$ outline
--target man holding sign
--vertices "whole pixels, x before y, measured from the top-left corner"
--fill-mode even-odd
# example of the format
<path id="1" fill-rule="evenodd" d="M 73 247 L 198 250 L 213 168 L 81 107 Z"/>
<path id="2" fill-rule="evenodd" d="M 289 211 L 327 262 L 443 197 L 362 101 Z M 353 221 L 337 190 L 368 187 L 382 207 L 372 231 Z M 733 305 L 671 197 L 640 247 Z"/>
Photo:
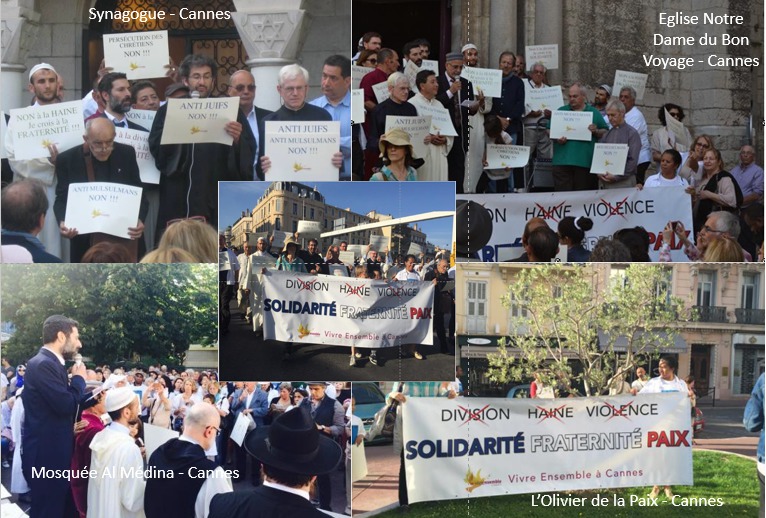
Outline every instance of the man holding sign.
<path id="1" fill-rule="evenodd" d="M 158 110 L 149 138 L 150 150 L 162 175 L 160 182 L 160 205 L 157 227 L 157 240 L 169 221 L 176 218 L 188 218 L 192 216 L 202 216 L 214 226 L 217 222 L 217 181 L 252 180 L 254 159 L 246 139 L 240 139 L 246 121 L 240 112 L 236 121 L 226 122 L 225 131 L 233 140 L 231 145 L 216 143 L 182 144 L 161 144 L 168 108 L 167 103 Z M 181 64 L 179 70 L 183 83 L 189 88 L 192 98 L 208 98 L 212 93 L 218 66 L 211 58 L 201 55 L 188 55 Z M 174 128 L 168 127 L 169 133 Z"/>
<path id="2" fill-rule="evenodd" d="M 59 155 L 55 169 L 58 180 L 54 210 L 62 236 L 71 240 L 70 260 L 74 263 L 79 262 L 92 243 L 91 235 L 79 235 L 78 229 L 68 227 L 65 219 L 70 183 L 107 182 L 141 187 L 140 175 L 134 149 L 130 146 L 114 142 L 116 132 L 114 124 L 107 119 L 98 117 L 86 123 L 86 132 L 84 136 L 84 145 L 73 148 Z M 137 260 L 138 252 L 136 240 L 142 236 L 144 228 L 144 221 L 148 208 L 146 200 L 142 197 L 136 226 L 126 229 L 130 239 L 110 238 L 123 243 Z"/>
<path id="3" fill-rule="evenodd" d="M 604 189 L 633 187 L 637 184 L 636 173 L 639 154 L 641 150 L 641 139 L 637 131 L 625 122 L 625 105 L 620 101 L 613 99 L 607 105 L 606 111 L 612 127 L 599 142 L 607 144 L 624 144 L 628 146 L 628 152 L 622 176 L 609 173 L 599 174 L 599 187 Z"/>

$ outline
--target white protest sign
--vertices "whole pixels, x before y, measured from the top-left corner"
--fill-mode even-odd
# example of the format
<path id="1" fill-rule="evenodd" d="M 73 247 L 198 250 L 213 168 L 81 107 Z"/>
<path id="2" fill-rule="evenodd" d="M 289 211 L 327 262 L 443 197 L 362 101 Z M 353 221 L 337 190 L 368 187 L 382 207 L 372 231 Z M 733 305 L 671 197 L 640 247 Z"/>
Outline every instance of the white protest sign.
<path id="1" fill-rule="evenodd" d="M 104 233 L 123 238 L 130 238 L 127 230 L 137 225 L 143 189 L 135 186 L 108 182 L 87 182 L 69 184 L 65 218 L 66 227 L 78 229 L 79 234 L 88 234 L 97 232 Z"/>
<path id="2" fill-rule="evenodd" d="M 299 220 L 297 226 L 297 231 L 300 237 L 318 237 L 322 231 L 322 227 L 320 222 L 316 221 L 304 220 Z"/>
<path id="3" fill-rule="evenodd" d="M 687 394 L 676 392 L 635 396 L 589 397 L 548 400 L 489 398 L 456 399 L 420 397 L 408 398 L 402 409 L 404 455 L 409 503 L 431 500 L 446 500 L 512 494 L 632 487 L 650 487 L 654 485 L 693 485 L 690 403 Z"/>
<path id="4" fill-rule="evenodd" d="M 252 254 L 249 258 L 251 266 L 251 270 L 253 273 L 260 274 L 263 268 L 270 269 L 276 269 L 276 258 L 270 255 L 261 255 L 259 256 Z"/>
<path id="5" fill-rule="evenodd" d="M 378 105 L 384 101 L 390 97 L 390 90 L 389 92 L 387 81 L 383 81 L 383 82 L 372 85 L 372 88 L 376 98 Z"/>
<path id="6" fill-rule="evenodd" d="M 352 83 L 351 88 L 354 89 L 359 89 L 362 78 L 369 73 L 375 70 L 374 68 L 352 65 L 351 70 Z"/>
<path id="7" fill-rule="evenodd" d="M 265 121 L 265 154 L 271 161 L 271 169 L 266 173 L 268 181 L 338 181 L 340 170 L 332 165 L 332 156 L 340 150 L 340 122 L 336 121 Z"/>
<path id="8" fill-rule="evenodd" d="M 438 77 L 439 73 L 439 68 L 438 61 L 436 60 L 427 60 L 423 59 L 421 64 L 420 67 L 421 70 L 429 70 L 434 71 L 437 75 Z"/>
<path id="9" fill-rule="evenodd" d="M 498 69 L 490 69 L 471 67 L 463 67 L 461 76 L 469 81 L 473 84 L 475 92 L 482 91 L 485 97 L 500 97 L 502 86 L 502 71 Z"/>
<path id="10" fill-rule="evenodd" d="M 357 258 L 362 258 L 365 254 L 365 252 L 366 246 L 362 245 L 354 244 L 351 244 L 347 245 L 347 251 L 353 252 L 356 259 Z"/>
<path id="11" fill-rule="evenodd" d="M 268 236 L 269 238 L 268 232 L 253 232 L 246 234 L 247 241 L 251 247 L 256 247 L 259 238 L 263 237 L 268 245 Z"/>
<path id="12" fill-rule="evenodd" d="M 585 233 L 584 247 L 591 250 L 600 237 L 610 237 L 618 230 L 642 225 L 649 233 L 650 241 L 649 256 L 657 262 L 662 241 L 662 232 L 668 221 L 681 221 L 686 229 L 692 229 L 691 199 L 682 186 L 657 189 L 615 189 L 596 191 L 579 191 L 552 193 L 526 193 L 479 195 L 458 195 L 457 199 L 473 200 L 485 208 L 493 220 L 492 235 L 488 243 L 479 253 L 480 260 L 487 262 L 507 261 L 521 256 L 523 252 L 521 240 L 525 225 L 531 218 L 538 217 L 545 219 L 554 230 L 562 218 L 584 216 L 594 221 L 593 229 Z M 689 260 L 682 251 L 682 244 L 675 236 L 670 244 L 672 262 L 685 262 Z M 687 231 L 688 239 L 693 240 L 691 232 Z"/>
<path id="13" fill-rule="evenodd" d="M 0 159 L 8 158 L 7 150 L 5 146 L 5 136 L 7 132 L 7 125 L 4 111 L 0 111 Z"/>
<path id="14" fill-rule="evenodd" d="M 326 344 L 375 348 L 392 347 L 401 344 L 432 344 L 432 310 L 434 287 L 430 282 L 426 283 L 415 282 L 403 284 L 365 279 L 340 278 L 328 275 L 319 277 L 291 272 L 273 271 L 263 275 L 263 298 L 264 338 L 288 342 Z"/>
<path id="15" fill-rule="evenodd" d="M 528 69 L 534 64 L 540 62 L 549 70 L 555 69 L 559 69 L 559 53 L 558 44 L 549 44 L 543 45 L 526 46 L 526 61 Z"/>
<path id="16" fill-rule="evenodd" d="M 352 109 L 351 120 L 352 124 L 359 124 L 363 123 L 365 119 L 364 96 L 364 91 L 361 89 L 355 89 L 351 91 L 352 97 L 351 101 Z"/>
<path id="17" fill-rule="evenodd" d="M 160 144 L 215 143 L 231 145 L 234 139 L 225 130 L 225 126 L 228 122 L 236 121 L 239 108 L 239 97 L 229 97 L 227 98 L 207 98 L 191 99 L 183 98 L 177 99 L 171 98 L 167 100 L 167 112 Z"/>
<path id="18" fill-rule="evenodd" d="M 366 477 L 368 473 L 365 451 L 364 442 L 363 442 L 358 445 L 352 444 L 351 448 L 352 454 L 352 473 L 351 477 L 352 483 L 362 479 Z"/>
<path id="19" fill-rule="evenodd" d="M 272 244 L 271 242 L 272 249 L 277 250 L 282 249 L 282 248 L 287 237 L 291 235 L 290 233 L 282 231 L 274 231 L 273 234 L 274 238 Z"/>
<path id="20" fill-rule="evenodd" d="M 594 150 L 590 173 L 597 174 L 607 174 L 623 176 L 628 155 L 628 144 L 610 144 L 596 143 Z"/>
<path id="21" fill-rule="evenodd" d="M 349 273 L 347 267 L 343 264 L 328 264 L 329 275 L 333 276 L 344 277 L 348 277 Z"/>
<path id="22" fill-rule="evenodd" d="M 420 244 L 412 242 L 411 242 L 408 249 L 407 254 L 410 255 L 414 255 L 418 258 L 421 253 L 423 253 L 423 248 Z"/>
<path id="23" fill-rule="evenodd" d="M 458 136 L 451 119 L 449 112 L 438 102 L 429 105 L 420 102 L 412 103 L 411 100 L 409 102 L 415 106 L 419 116 L 431 116 L 431 123 L 430 134 L 438 134 L 442 136 Z"/>
<path id="24" fill-rule="evenodd" d="M 230 259 L 230 255 L 227 250 L 219 253 L 219 271 L 227 271 L 232 269 L 232 265 Z"/>
<path id="25" fill-rule="evenodd" d="M 370 241 L 369 243 L 372 250 L 379 252 L 383 252 L 389 249 L 390 237 L 386 236 L 378 235 L 370 235 Z"/>
<path id="26" fill-rule="evenodd" d="M 671 116 L 667 109 L 664 109 L 667 129 L 670 133 L 671 131 L 675 137 L 676 141 L 682 145 L 687 146 L 690 144 L 687 139 L 688 132 L 686 131 L 683 123 L 675 118 L 676 117 Z"/>
<path id="27" fill-rule="evenodd" d="M 157 112 L 152 110 L 132 109 L 126 113 L 126 116 L 129 121 L 134 123 L 144 128 L 148 131 L 150 131 L 152 127 L 155 116 Z"/>
<path id="28" fill-rule="evenodd" d="M 105 34 L 103 36 L 104 58 L 106 67 L 111 67 L 116 72 L 124 72 L 129 80 L 165 77 L 169 60 L 168 34 L 166 30 L 157 31 Z"/>
<path id="29" fill-rule="evenodd" d="M 13 140 L 14 156 L 16 160 L 25 160 L 50 157 L 48 145 L 55 145 L 59 153 L 83 143 L 84 125 L 83 121 L 82 102 L 78 101 L 23 108 L 10 110 L 9 131 Z"/>
<path id="30" fill-rule="evenodd" d="M 527 88 L 525 91 L 525 103 L 527 113 L 534 111 L 540 111 L 549 110 L 552 112 L 565 105 L 562 92 L 560 86 L 551 86 L 553 87 L 533 88 Z"/>
<path id="31" fill-rule="evenodd" d="M 416 91 L 416 75 L 421 69 L 410 59 L 405 66 L 403 72 L 406 78 L 408 79 L 410 88 L 411 90 Z"/>
<path id="32" fill-rule="evenodd" d="M 231 432 L 230 437 L 233 441 L 241 447 L 249 428 L 251 422 L 253 422 L 252 419 L 248 419 L 248 415 L 240 413 L 237 418 Z"/>
<path id="33" fill-rule="evenodd" d="M 355 261 L 355 255 L 353 250 L 348 250 L 344 251 L 339 251 L 339 259 L 346 265 L 353 265 Z"/>
<path id="34" fill-rule="evenodd" d="M 516 168 L 525 167 L 529 160 L 530 150 L 530 146 L 503 145 L 493 144 L 487 144 L 487 169 L 495 169 Z"/>
<path id="35" fill-rule="evenodd" d="M 155 450 L 166 442 L 179 436 L 179 432 L 175 431 L 171 429 L 157 426 L 146 422 L 143 426 L 144 430 L 144 439 L 146 458 L 149 459 Z"/>
<path id="36" fill-rule="evenodd" d="M 425 157 L 428 152 L 427 146 L 423 141 L 430 134 L 432 116 L 397 116 L 387 115 L 385 125 L 385 131 L 387 134 L 391 128 L 400 128 L 407 132 L 414 149 L 416 157 L 421 158 Z"/>
<path id="37" fill-rule="evenodd" d="M 134 148 L 142 182 L 144 183 L 159 184 L 160 178 L 160 172 L 156 167 L 154 158 L 151 154 L 148 143 L 149 133 L 150 132 L 126 128 L 116 127 L 116 131 L 115 142 L 117 142 L 128 145 Z"/>
<path id="38" fill-rule="evenodd" d="M 627 86 L 634 88 L 636 92 L 636 101 L 639 102 L 643 100 L 648 74 L 617 70 L 615 73 L 614 83 L 612 92 L 614 97 L 619 97 L 620 89 Z"/>
<path id="39" fill-rule="evenodd" d="M 556 110 L 552 113 L 551 121 L 550 138 L 557 139 L 565 136 L 568 140 L 591 141 L 593 137 L 592 133 L 588 130 L 588 126 L 593 123 L 593 113 L 586 111 L 578 111 Z"/>

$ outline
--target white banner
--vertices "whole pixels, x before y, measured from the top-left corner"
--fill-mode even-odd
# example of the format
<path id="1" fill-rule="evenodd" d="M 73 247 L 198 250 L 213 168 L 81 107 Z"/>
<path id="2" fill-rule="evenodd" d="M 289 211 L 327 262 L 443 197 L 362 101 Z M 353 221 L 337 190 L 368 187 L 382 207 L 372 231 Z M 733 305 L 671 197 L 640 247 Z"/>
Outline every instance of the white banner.
<path id="1" fill-rule="evenodd" d="M 526 112 L 547 110 L 554 111 L 565 105 L 561 88 L 560 86 L 551 86 L 553 87 L 533 88 L 527 87 L 525 91 L 525 98 Z M 525 81 L 525 88 L 528 84 Z"/>
<path id="2" fill-rule="evenodd" d="M 529 160 L 530 150 L 529 146 L 502 145 L 494 144 L 487 144 L 487 160 L 488 164 L 485 169 L 494 169 L 517 168 L 526 166 Z"/>
<path id="3" fill-rule="evenodd" d="M 149 149 L 148 139 L 150 133 L 147 131 L 137 130 L 126 128 L 116 127 L 116 132 L 115 141 L 133 147 L 135 151 L 140 173 L 142 183 L 159 184 L 160 180 L 160 172 L 156 167 L 154 158 Z"/>
<path id="4" fill-rule="evenodd" d="M 177 99 L 173 98 L 167 99 L 167 109 L 166 118 L 161 139 L 161 144 L 211 143 L 220 143 L 226 145 L 232 145 L 233 137 L 226 133 L 225 126 L 228 122 L 236 121 L 239 107 L 239 97 L 233 97 L 223 98 Z"/>
<path id="5" fill-rule="evenodd" d="M 622 87 L 631 86 L 636 92 L 636 102 L 643 100 L 648 74 L 617 70 L 615 74 L 612 95 L 617 98 L 619 97 L 620 90 Z"/>
<path id="6" fill-rule="evenodd" d="M 490 97 L 497 98 L 501 97 L 502 79 L 502 71 L 498 69 L 490 69 L 471 67 L 463 67 L 461 76 L 472 83 L 476 94 L 482 92 L 485 97 Z"/>
<path id="7" fill-rule="evenodd" d="M 432 312 L 434 288 L 432 283 L 410 282 L 406 283 L 361 279 L 351 279 L 325 275 L 316 276 L 279 271 L 269 271 L 263 277 L 264 338 L 286 342 L 327 344 L 375 348 L 390 347 L 406 344 L 432 344 Z"/>
<path id="8" fill-rule="evenodd" d="M 65 218 L 66 227 L 78 229 L 79 234 L 87 234 L 99 232 L 108 234 L 123 238 L 130 238 L 127 230 L 137 225 L 143 188 L 130 185 L 106 182 L 86 182 L 69 184 Z"/>
<path id="9" fill-rule="evenodd" d="M 430 134 L 432 116 L 396 116 L 386 115 L 385 130 L 386 134 L 390 129 L 398 127 L 402 129 L 410 135 L 410 140 L 413 146 L 416 157 L 421 158 L 425 157 L 428 153 L 427 146 L 423 140 Z"/>
<path id="10" fill-rule="evenodd" d="M 524 226 L 530 218 L 539 217 L 547 220 L 550 227 L 556 230 L 560 220 L 567 216 L 586 216 L 593 220 L 594 226 L 591 231 L 586 232 L 584 246 L 591 251 L 600 237 L 610 237 L 619 229 L 643 226 L 649 234 L 651 243 L 649 253 L 651 259 L 657 262 L 662 241 L 662 230 L 669 221 L 681 221 L 686 229 L 692 229 L 691 199 L 682 186 L 650 189 L 618 189 L 595 191 L 578 191 L 554 193 L 526 193 L 478 195 L 458 195 L 458 199 L 472 200 L 482 205 L 490 214 L 493 223 L 492 236 L 480 255 L 481 260 L 487 262 L 507 261 L 521 256 L 523 252 L 521 242 Z M 678 239 L 670 243 L 672 262 L 688 262 Z M 694 237 L 687 230 L 689 239 Z"/>
<path id="11" fill-rule="evenodd" d="M 289 122 L 265 121 L 265 154 L 272 161 L 271 169 L 266 173 L 268 181 L 338 181 L 340 170 L 332 165 L 332 156 L 340 150 L 340 121 L 295 121 Z"/>
<path id="12" fill-rule="evenodd" d="M 533 64 L 540 62 L 549 70 L 556 69 L 558 68 L 559 60 L 558 44 L 549 44 L 545 45 L 526 46 L 526 62 L 527 70 L 531 69 Z"/>
<path id="13" fill-rule="evenodd" d="M 144 128 L 148 131 L 150 131 L 152 127 L 155 116 L 157 112 L 152 110 L 132 109 L 125 114 L 128 120 Z"/>
<path id="14" fill-rule="evenodd" d="M 83 121 L 82 102 L 78 100 L 65 103 L 59 103 L 42 106 L 33 106 L 17 109 L 11 109 L 8 130 L 11 134 L 13 141 L 15 160 L 27 160 L 35 158 L 47 158 L 51 156 L 47 145 L 55 145 L 60 153 L 83 143 L 84 125 Z"/>
<path id="15" fill-rule="evenodd" d="M 106 67 L 113 68 L 115 72 L 122 72 L 127 75 L 127 79 L 132 80 L 150 78 L 164 78 L 167 72 L 166 66 L 169 62 L 168 32 L 165 30 L 155 31 L 126 33 L 104 34 L 103 39 L 104 58 Z"/>
<path id="16" fill-rule="evenodd" d="M 532 399 L 446 398 L 408 398 L 403 408 L 404 455 L 409 502 L 482 497 L 496 495 L 660 485 L 693 485 L 692 438 L 689 397 L 682 392 L 650 395 L 536 400 Z"/>
<path id="17" fill-rule="evenodd" d="M 364 96 L 364 91 L 361 89 L 355 89 L 351 91 L 352 95 L 352 111 L 351 120 L 352 124 L 359 124 L 363 123 L 365 119 Z"/>
<path id="18" fill-rule="evenodd" d="M 590 172 L 594 174 L 609 174 L 617 176 L 624 176 L 629 149 L 627 144 L 610 144 L 596 143 L 595 146 Z"/>
<path id="19" fill-rule="evenodd" d="M 554 110 L 551 117 L 550 139 L 557 139 L 561 137 L 565 137 L 569 140 L 575 140 L 588 142 L 592 140 L 593 134 L 588 130 L 588 126 L 593 123 L 593 112 L 585 111 Z"/>

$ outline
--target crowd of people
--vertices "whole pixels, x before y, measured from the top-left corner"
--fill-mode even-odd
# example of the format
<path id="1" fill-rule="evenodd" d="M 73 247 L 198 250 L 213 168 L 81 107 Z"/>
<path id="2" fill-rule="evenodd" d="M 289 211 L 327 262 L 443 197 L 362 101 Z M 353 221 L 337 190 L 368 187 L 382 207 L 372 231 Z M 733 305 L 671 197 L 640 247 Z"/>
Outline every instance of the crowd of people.
<path id="1" fill-rule="evenodd" d="M 12 468 L 9 487 L 19 503 L 31 506 L 30 517 L 82 516 L 153 517 L 225 516 L 210 503 L 216 495 L 231 492 L 236 482 L 250 481 L 254 487 L 299 487 L 305 494 L 305 508 L 331 510 L 333 487 L 329 474 L 342 464 L 342 449 L 350 439 L 350 384 L 322 382 L 281 383 L 263 382 L 221 382 L 214 371 L 179 370 L 162 365 L 126 370 L 105 365 L 88 369 L 78 353 L 81 346 L 78 322 L 58 314 L 47 318 L 43 326 L 43 348 L 25 364 L 0 375 L 3 423 L 3 468 Z M 301 450 L 328 441 L 334 454 L 321 470 L 300 473 L 317 479 L 317 484 L 291 484 L 291 467 L 300 468 L 311 452 L 300 455 Z M 299 439 L 281 452 L 282 464 L 272 464 L 273 458 L 261 454 L 261 443 L 274 425 L 283 434 Z M 148 425 L 178 432 L 179 437 L 163 443 L 147 454 L 143 428 Z M 239 416 L 251 417 L 255 427 L 239 445 L 229 438 Z M 242 500 L 259 497 L 243 490 L 244 495 L 221 500 L 222 510 Z M 239 509 L 233 516 L 252 516 Z M 174 477 L 161 476 L 171 470 Z M 284 441 L 274 447 L 286 448 Z"/>
<path id="2" fill-rule="evenodd" d="M 219 271 L 219 330 L 222 335 L 228 334 L 231 317 L 231 304 L 236 299 L 240 318 L 252 325 L 253 333 L 263 334 L 262 274 L 271 269 L 316 275 L 338 275 L 367 279 L 388 280 L 392 282 L 432 282 L 437 288 L 434 295 L 434 328 L 440 343 L 440 351 L 445 354 L 454 354 L 455 313 L 454 278 L 454 268 L 450 268 L 449 250 L 436 250 L 434 255 L 395 254 L 389 250 L 377 250 L 371 245 L 367 246 L 364 255 L 347 264 L 340 261 L 340 252 L 348 252 L 348 242 L 332 243 L 323 254 L 317 239 L 307 239 L 305 250 L 301 245 L 300 234 L 295 234 L 287 237 L 281 249 L 275 251 L 273 245 L 274 236 L 257 238 L 255 249 L 248 242 L 244 243 L 241 250 L 228 246 L 224 235 L 219 235 L 219 253 L 227 254 L 231 268 Z M 364 357 L 364 353 L 352 346 L 348 365 L 354 368 Z M 409 344 L 405 355 L 420 360 L 426 358 L 417 348 L 417 344 Z M 379 352 L 372 348 L 366 358 L 372 365 L 379 365 Z M 284 358 L 288 361 L 295 351 L 295 344 L 285 344 Z M 273 261 L 273 266 L 258 269 L 264 258 L 268 261 Z M 331 271 L 334 264 L 340 266 L 340 271 L 335 268 Z"/>
<path id="3" fill-rule="evenodd" d="M 340 121 L 340 147 L 331 160 L 341 180 L 350 178 L 350 59 L 339 55 L 330 56 L 322 63 L 321 96 L 309 100 L 309 71 L 298 65 L 287 65 L 280 70 L 277 87 L 283 106 L 275 112 L 256 106 L 256 81 L 249 70 L 239 70 L 230 75 L 226 95 L 239 98 L 238 116 L 224 126 L 233 143 L 161 144 L 165 128 L 168 98 L 214 98 L 221 90 L 217 88 L 218 66 L 210 57 L 196 54 L 187 56 L 177 68 L 172 62 L 167 67 L 167 74 L 174 82 L 162 93 L 153 82 L 146 80 L 129 81 L 124 73 L 101 65 L 91 91 L 82 100 L 85 130 L 83 145 L 60 151 L 54 143 L 48 146 L 48 158 L 17 159 L 14 153 L 13 124 L 12 119 L 3 144 L 9 156 L 2 163 L 3 200 L 2 231 L 3 258 L 7 262 L 136 262 L 149 252 L 149 262 L 214 261 L 203 255 L 188 256 L 181 251 L 162 246 L 162 237 L 174 224 L 191 219 L 216 227 L 218 215 L 218 181 L 263 180 L 272 165 L 266 149 L 265 121 Z M 108 182 L 143 188 L 137 222 L 126 230 L 127 238 L 98 233 L 81 234 L 66 220 L 68 191 L 71 183 Z M 41 62 L 29 71 L 29 91 L 33 95 L 32 108 L 63 102 L 60 77 L 52 65 Z M 115 141 L 117 127 L 146 132 L 151 157 L 160 173 L 159 183 L 142 182 L 135 147 Z M 141 125 L 129 119 L 130 110 L 153 112 L 152 122 Z M 208 246 L 216 246 L 213 238 Z"/>

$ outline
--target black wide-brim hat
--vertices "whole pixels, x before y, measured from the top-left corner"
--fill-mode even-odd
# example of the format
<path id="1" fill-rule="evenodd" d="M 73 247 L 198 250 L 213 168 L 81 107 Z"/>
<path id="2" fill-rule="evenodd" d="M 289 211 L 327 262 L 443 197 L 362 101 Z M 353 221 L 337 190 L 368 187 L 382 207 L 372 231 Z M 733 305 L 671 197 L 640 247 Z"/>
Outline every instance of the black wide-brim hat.
<path id="1" fill-rule="evenodd" d="M 492 220 L 489 212 L 481 205 L 474 201 L 456 200 L 456 250 L 458 254 L 464 256 L 478 252 L 490 241 L 493 230 Z"/>
<path id="2" fill-rule="evenodd" d="M 271 425 L 257 428 L 248 433 L 244 442 L 245 451 L 266 465 L 298 475 L 319 475 L 331 472 L 337 467 L 344 455 L 340 445 L 332 439 L 320 433 L 307 408 L 299 407 L 290 410 L 276 418 Z"/>

